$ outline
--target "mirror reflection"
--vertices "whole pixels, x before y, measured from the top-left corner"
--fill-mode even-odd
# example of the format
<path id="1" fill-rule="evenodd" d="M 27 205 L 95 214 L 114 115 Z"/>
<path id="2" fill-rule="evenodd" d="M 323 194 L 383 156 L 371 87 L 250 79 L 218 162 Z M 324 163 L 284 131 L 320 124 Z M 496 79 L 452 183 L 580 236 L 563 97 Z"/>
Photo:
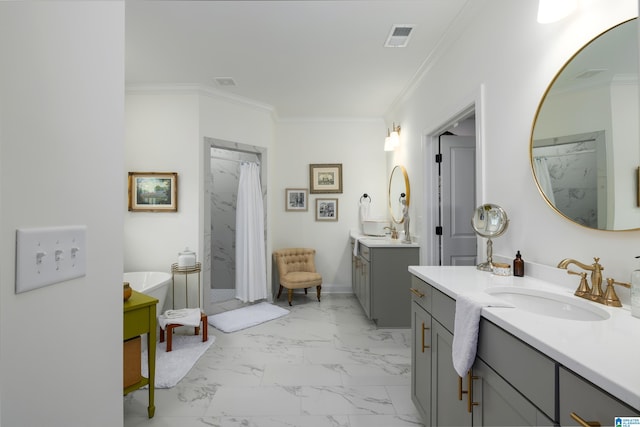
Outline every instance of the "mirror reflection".
<path id="1" fill-rule="evenodd" d="M 393 221 L 398 224 L 405 222 L 405 218 L 408 214 L 408 210 L 410 203 L 410 187 L 408 175 L 404 166 L 396 165 L 393 169 L 390 176 L 388 190 L 388 198 L 390 215 Z"/>
<path id="2" fill-rule="evenodd" d="M 632 19 L 615 27 L 595 38 L 568 61 L 552 82 L 541 102 L 533 126 L 531 142 L 531 163 L 538 188 L 548 203 L 563 216 L 586 227 L 605 230 L 622 230 L 640 228 L 640 210 L 637 206 L 637 169 L 640 164 L 640 138 L 638 126 L 639 108 L 638 77 L 638 52 L 637 19 Z"/>

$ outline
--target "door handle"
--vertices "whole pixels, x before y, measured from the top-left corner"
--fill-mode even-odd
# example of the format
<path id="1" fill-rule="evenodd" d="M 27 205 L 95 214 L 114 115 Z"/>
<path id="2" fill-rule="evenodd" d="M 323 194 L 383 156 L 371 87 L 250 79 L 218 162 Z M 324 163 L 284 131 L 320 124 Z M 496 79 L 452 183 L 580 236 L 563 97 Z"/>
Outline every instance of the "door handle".
<path id="1" fill-rule="evenodd" d="M 414 288 L 410 288 L 410 291 L 419 298 L 423 298 L 425 295 L 425 294 Z"/>
<path id="2" fill-rule="evenodd" d="M 422 353 L 423 353 L 426 351 L 424 350 L 431 347 L 429 345 L 425 345 L 425 332 L 426 330 L 430 330 L 430 328 L 426 326 L 424 322 L 422 322 Z"/>
<path id="3" fill-rule="evenodd" d="M 468 387 L 467 396 L 467 409 L 470 414 L 473 410 L 473 406 L 479 406 L 479 402 L 474 402 L 473 399 L 473 380 L 476 380 L 480 378 L 477 376 L 473 376 L 471 371 L 470 369 L 467 375 L 467 389 Z M 461 382 L 461 377 L 460 380 Z"/>
<path id="4" fill-rule="evenodd" d="M 595 421 L 586 421 L 579 416 L 574 412 L 570 413 L 571 418 L 578 422 L 581 426 L 586 427 L 600 427 L 601 425 L 599 422 Z"/>

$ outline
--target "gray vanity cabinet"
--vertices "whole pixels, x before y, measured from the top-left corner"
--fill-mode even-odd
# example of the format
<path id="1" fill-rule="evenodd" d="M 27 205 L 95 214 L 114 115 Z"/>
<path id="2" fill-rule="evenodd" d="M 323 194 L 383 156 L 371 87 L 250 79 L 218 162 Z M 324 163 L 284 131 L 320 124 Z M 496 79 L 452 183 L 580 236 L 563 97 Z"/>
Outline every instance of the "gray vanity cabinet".
<path id="1" fill-rule="evenodd" d="M 431 396 L 431 326 L 432 322 L 431 317 L 427 311 L 415 301 L 412 301 L 412 306 L 411 311 L 413 336 L 412 343 L 412 366 L 413 370 L 411 388 L 412 399 L 421 416 L 425 419 L 430 418 Z"/>
<path id="2" fill-rule="evenodd" d="M 412 275 L 408 272 L 408 266 L 419 264 L 419 247 L 399 244 L 371 246 L 359 242 L 359 250 L 352 263 L 356 268 L 356 274 L 351 277 L 355 280 L 352 284 L 355 294 L 368 317 L 374 321 L 378 327 L 407 328 L 411 326 L 409 289 Z"/>
<path id="3" fill-rule="evenodd" d="M 492 426 L 554 426 L 555 424 L 533 405 L 488 365 L 478 358 L 475 362 L 472 369 L 473 375 L 473 401 L 480 403 L 473 407 L 473 425 Z"/>
<path id="4" fill-rule="evenodd" d="M 556 417 L 555 410 L 556 392 L 555 388 L 556 366 L 553 361 L 486 320 L 481 320 L 478 351 L 478 356 L 471 370 L 471 385 L 466 377 L 460 382 L 452 362 L 452 350 L 455 309 L 455 301 L 418 278 L 412 277 L 412 399 L 427 426 L 480 426 L 484 425 L 499 426 L 553 426 L 551 419 Z M 427 335 L 425 341 L 430 342 L 430 357 L 421 353 L 423 333 Z M 423 321 L 430 322 L 431 329 L 423 332 L 420 327 Z M 426 372 L 425 363 L 431 363 L 431 373 Z M 431 398 L 430 405 L 426 402 L 430 394 Z"/>
<path id="5" fill-rule="evenodd" d="M 604 426 L 614 426 L 614 417 L 639 417 L 640 413 L 634 410 L 599 388 L 562 366 L 559 369 L 559 387 L 560 421 L 561 426 L 576 426 L 581 425 L 571 417 L 571 413 L 575 413 L 578 417 L 587 422 L 597 422 Z"/>
<path id="6" fill-rule="evenodd" d="M 458 426 L 463 427 L 472 425 L 472 414 L 467 409 L 467 397 L 465 393 L 459 400 L 459 377 L 453 366 L 452 355 L 453 334 L 433 318 L 432 323 L 432 401 L 431 426 Z"/>

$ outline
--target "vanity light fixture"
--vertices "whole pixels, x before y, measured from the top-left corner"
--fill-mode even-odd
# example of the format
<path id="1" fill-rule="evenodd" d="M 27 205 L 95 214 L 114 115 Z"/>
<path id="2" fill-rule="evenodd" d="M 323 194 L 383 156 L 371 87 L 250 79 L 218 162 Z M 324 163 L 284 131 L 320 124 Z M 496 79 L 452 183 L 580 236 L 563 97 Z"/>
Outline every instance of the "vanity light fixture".
<path id="1" fill-rule="evenodd" d="M 537 22 L 543 24 L 556 22 L 566 17 L 575 11 L 578 5 L 576 0 L 539 0 Z"/>
<path id="2" fill-rule="evenodd" d="M 400 130 L 400 125 L 396 126 L 393 122 L 392 129 L 392 133 L 387 130 L 388 134 L 385 140 L 384 151 L 394 151 L 400 144 L 399 136 Z"/>

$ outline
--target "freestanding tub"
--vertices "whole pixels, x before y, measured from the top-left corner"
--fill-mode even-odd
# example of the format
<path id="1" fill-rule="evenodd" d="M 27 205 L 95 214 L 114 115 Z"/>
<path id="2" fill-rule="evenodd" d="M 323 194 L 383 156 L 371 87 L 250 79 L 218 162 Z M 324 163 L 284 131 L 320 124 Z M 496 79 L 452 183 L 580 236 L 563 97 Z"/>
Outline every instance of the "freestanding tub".
<path id="1" fill-rule="evenodd" d="M 168 291 L 169 285 L 172 281 L 172 277 L 170 273 L 162 272 L 127 272 L 123 274 L 123 281 L 130 283 L 131 288 L 138 292 L 151 296 L 159 300 L 157 307 L 157 315 L 163 313 L 163 309 Z"/>

